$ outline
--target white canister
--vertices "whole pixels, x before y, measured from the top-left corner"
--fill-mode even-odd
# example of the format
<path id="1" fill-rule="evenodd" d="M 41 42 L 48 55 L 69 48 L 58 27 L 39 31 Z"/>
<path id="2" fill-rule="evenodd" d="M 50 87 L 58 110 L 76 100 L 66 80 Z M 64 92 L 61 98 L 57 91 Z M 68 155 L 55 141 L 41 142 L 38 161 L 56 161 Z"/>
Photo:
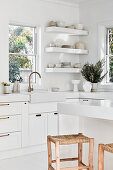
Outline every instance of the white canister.
<path id="1" fill-rule="evenodd" d="M 10 86 L 4 86 L 4 94 L 9 94 L 10 92 Z"/>

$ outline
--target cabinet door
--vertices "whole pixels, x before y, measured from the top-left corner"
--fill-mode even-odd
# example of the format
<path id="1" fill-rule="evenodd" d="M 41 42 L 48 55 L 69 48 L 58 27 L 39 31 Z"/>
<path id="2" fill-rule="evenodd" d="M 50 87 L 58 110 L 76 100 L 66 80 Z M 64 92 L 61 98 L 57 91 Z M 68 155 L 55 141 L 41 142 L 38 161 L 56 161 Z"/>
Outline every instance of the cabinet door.
<path id="1" fill-rule="evenodd" d="M 29 144 L 32 145 L 38 145 L 45 144 L 47 140 L 47 114 L 32 114 L 34 115 L 30 115 L 29 118 Z"/>
<path id="2" fill-rule="evenodd" d="M 58 114 L 59 113 L 48 113 L 48 135 L 58 135 L 58 116 L 59 118 Z"/>

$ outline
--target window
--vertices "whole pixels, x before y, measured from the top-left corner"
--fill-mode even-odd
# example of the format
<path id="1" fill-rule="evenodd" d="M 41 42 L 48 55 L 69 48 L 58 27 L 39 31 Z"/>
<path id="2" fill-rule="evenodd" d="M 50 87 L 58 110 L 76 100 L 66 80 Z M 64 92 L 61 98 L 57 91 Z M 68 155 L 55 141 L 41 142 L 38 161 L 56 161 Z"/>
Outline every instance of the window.
<path id="1" fill-rule="evenodd" d="M 106 64 L 107 62 L 106 67 L 108 68 L 106 68 L 108 72 L 107 79 L 107 83 L 112 82 L 113 82 L 113 28 L 107 28 L 107 30 L 106 28 L 107 32 L 106 36 L 107 34 L 106 43 Z"/>
<path id="2" fill-rule="evenodd" d="M 9 25 L 9 81 L 13 83 L 17 80 L 24 83 L 27 83 L 28 81 L 29 74 L 34 71 L 36 71 L 36 65 L 37 47 L 37 39 L 36 28 L 34 27 L 25 26 L 21 25 Z M 34 74 L 31 81 L 34 83 L 36 82 L 36 78 Z"/>

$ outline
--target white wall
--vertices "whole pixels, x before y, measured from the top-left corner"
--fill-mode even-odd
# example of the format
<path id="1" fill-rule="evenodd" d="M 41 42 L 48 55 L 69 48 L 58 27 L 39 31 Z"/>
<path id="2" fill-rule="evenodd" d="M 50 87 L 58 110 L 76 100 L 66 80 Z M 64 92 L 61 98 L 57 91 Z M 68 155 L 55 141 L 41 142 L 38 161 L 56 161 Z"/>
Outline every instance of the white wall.
<path id="1" fill-rule="evenodd" d="M 100 59 L 100 56 L 98 56 L 98 26 L 102 23 L 107 22 L 108 24 L 109 20 L 112 24 L 113 20 L 113 11 L 112 9 L 113 5 L 113 1 L 111 0 L 105 1 L 107 0 L 98 0 L 90 1 L 90 0 L 85 3 L 80 4 L 80 22 L 84 24 L 89 31 L 89 36 L 84 39 L 84 40 L 86 43 L 89 50 L 89 55 L 84 58 L 80 58 L 80 60 L 82 63 L 83 64 L 88 61 L 91 62 L 95 62 Z M 98 164 L 98 144 L 101 143 L 112 143 L 113 141 L 112 128 L 113 130 L 113 123 L 112 121 L 108 121 L 93 119 L 84 118 L 80 118 L 79 123 L 81 133 L 82 132 L 89 136 L 94 137 L 95 139 L 95 143 L 94 162 L 94 169 L 97 170 Z M 109 153 L 105 153 L 105 169 L 112 169 L 113 165 L 113 155 Z"/>
<path id="2" fill-rule="evenodd" d="M 69 89 L 71 88 L 69 84 L 71 84 L 70 81 L 76 77 L 74 75 L 64 74 L 56 74 L 56 76 L 53 74 L 45 74 L 44 69 L 48 63 L 54 63 L 54 62 L 58 63 L 59 59 L 58 60 L 58 55 L 54 54 L 46 54 L 44 51 L 45 46 L 50 42 L 52 41 L 52 38 L 56 39 L 56 35 L 47 35 L 44 31 L 45 27 L 50 20 L 63 21 L 65 21 L 67 25 L 68 24 L 74 24 L 78 23 L 79 15 L 79 9 L 74 6 L 70 6 L 59 4 L 52 4 L 52 3 L 40 0 L 10 0 L 0 1 L 0 19 L 1 23 L 0 30 L 0 82 L 3 81 L 8 81 L 8 73 L 9 75 L 8 66 L 8 25 L 10 22 L 26 24 L 35 26 L 39 26 L 41 29 L 41 57 L 40 55 L 41 60 L 41 64 L 42 84 L 44 88 L 47 88 L 53 86 L 58 86 L 62 88 L 60 89 Z M 71 41 L 75 42 L 76 41 L 73 37 Z M 72 56 L 72 60 L 74 60 L 75 62 L 75 60 Z M 77 60 L 78 62 L 78 58 L 77 56 Z"/>
<path id="3" fill-rule="evenodd" d="M 82 63 L 86 62 L 87 61 L 91 62 L 95 62 L 100 59 L 100 56 L 98 56 L 98 28 L 101 23 L 111 21 L 113 22 L 113 11 L 112 9 L 113 5 L 113 1 L 111 0 L 105 1 L 107 0 L 94 0 L 90 1 L 90 0 L 80 4 L 80 22 L 84 24 L 87 30 L 88 28 L 89 32 L 89 36 L 84 39 L 84 40 L 86 43 L 88 50 L 89 48 L 89 53 L 88 57 L 80 59 Z"/>

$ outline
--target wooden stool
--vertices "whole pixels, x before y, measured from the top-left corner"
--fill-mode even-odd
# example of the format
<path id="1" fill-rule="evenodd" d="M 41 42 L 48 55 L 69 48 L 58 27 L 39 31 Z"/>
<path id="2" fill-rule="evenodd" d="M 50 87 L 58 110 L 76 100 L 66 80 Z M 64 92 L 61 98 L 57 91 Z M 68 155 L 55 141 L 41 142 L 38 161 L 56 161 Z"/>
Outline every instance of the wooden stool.
<path id="1" fill-rule="evenodd" d="M 67 170 L 86 169 L 93 170 L 93 158 L 94 144 L 94 140 L 93 138 L 89 138 L 85 136 L 80 133 L 81 134 L 71 135 L 67 135 L 53 136 L 49 136 L 47 137 L 48 145 L 48 170 L 54 170 L 53 166 L 52 168 L 52 163 L 56 163 L 56 170 Z M 72 144 L 78 144 L 78 158 L 74 158 L 60 159 L 59 154 L 59 146 L 62 145 L 69 145 Z M 89 165 L 87 166 L 83 163 L 82 162 L 82 143 L 89 143 Z M 64 168 L 60 168 L 60 162 L 64 162 L 65 161 L 78 161 L 78 167 Z M 55 144 L 55 150 L 56 160 L 52 160 L 51 141 L 52 142 Z"/>
<path id="2" fill-rule="evenodd" d="M 104 144 L 106 145 L 102 144 L 99 144 L 98 153 L 98 170 L 104 170 L 104 151 L 106 151 L 112 153 L 113 153 L 113 143 L 111 144 Z"/>

